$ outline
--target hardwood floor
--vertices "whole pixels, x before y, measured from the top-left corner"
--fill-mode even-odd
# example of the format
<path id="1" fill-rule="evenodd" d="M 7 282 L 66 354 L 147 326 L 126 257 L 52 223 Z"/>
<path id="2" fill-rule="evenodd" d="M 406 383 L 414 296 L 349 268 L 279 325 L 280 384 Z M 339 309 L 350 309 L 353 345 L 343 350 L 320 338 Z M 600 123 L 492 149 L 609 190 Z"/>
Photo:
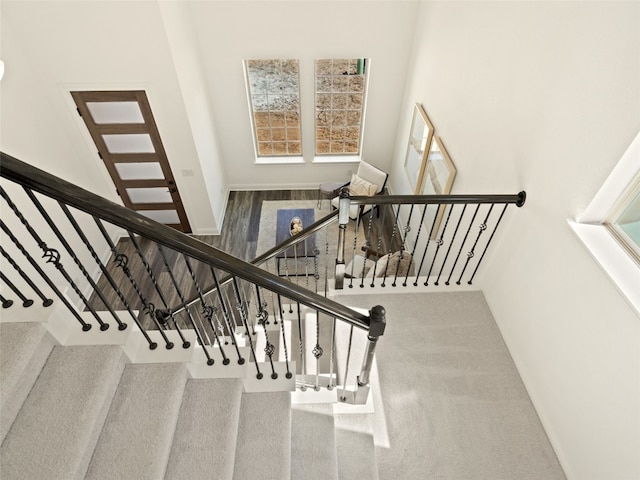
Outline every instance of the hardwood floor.
<path id="1" fill-rule="evenodd" d="M 155 309 L 174 308 L 198 295 L 198 287 L 202 290 L 214 284 L 212 272 L 207 265 L 191 260 L 188 266 L 184 256 L 165 248 L 159 250 L 154 242 L 135 236 L 135 242 L 129 238 L 120 239 L 117 246 L 118 252 L 126 257 L 127 265 L 135 284 L 126 275 L 112 257 L 106 266 L 109 274 L 132 310 L 143 311 L 145 303 L 152 304 Z M 262 201 L 283 200 L 317 200 L 317 190 L 279 190 L 275 191 L 235 191 L 230 193 L 221 235 L 193 236 L 200 240 L 245 261 L 255 259 L 262 205 Z M 105 275 L 98 281 L 98 286 L 107 303 L 114 305 L 116 310 L 124 310 L 123 303 Z M 193 307 L 191 317 L 181 314 L 179 322 L 180 327 L 190 326 L 191 320 L 204 323 L 199 310 Z M 94 292 L 89 303 L 97 310 L 107 310 L 103 301 Z M 156 329 L 153 319 L 148 315 L 140 315 L 144 329 Z M 235 304 L 233 288 L 226 288 L 225 296 L 232 310 Z M 386 214 L 385 231 L 390 233 L 393 215 Z M 245 285 L 242 293 L 246 296 L 254 295 L 251 286 Z M 388 249 L 389 239 L 386 234 L 382 246 Z M 216 272 L 218 279 L 225 276 L 225 272 Z M 195 285 L 189 267 L 198 281 Z M 124 322 L 131 323 L 131 318 L 123 318 Z M 207 326 L 206 330 L 211 337 L 211 329 Z"/>

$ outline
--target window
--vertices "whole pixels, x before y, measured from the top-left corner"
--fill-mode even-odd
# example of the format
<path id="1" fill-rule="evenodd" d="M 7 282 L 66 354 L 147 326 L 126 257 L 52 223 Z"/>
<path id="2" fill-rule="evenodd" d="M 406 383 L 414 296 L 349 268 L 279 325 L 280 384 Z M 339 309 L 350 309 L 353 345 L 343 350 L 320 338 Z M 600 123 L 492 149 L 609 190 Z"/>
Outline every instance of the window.
<path id="1" fill-rule="evenodd" d="M 640 263 L 634 261 L 633 253 L 638 241 L 637 231 L 640 218 L 638 205 L 640 190 L 640 134 L 638 134 L 590 204 L 577 221 L 568 222 L 580 240 L 635 311 L 640 315 Z"/>
<path id="2" fill-rule="evenodd" d="M 316 155 L 347 156 L 359 155 L 362 138 L 363 117 L 366 94 L 366 59 L 319 59 L 315 61 L 316 146 L 315 150 Z"/>
<path id="3" fill-rule="evenodd" d="M 605 224 L 617 240 L 638 265 L 640 265 L 640 174 L 632 184 L 628 191 L 624 193 Z"/>
<path id="4" fill-rule="evenodd" d="M 298 60 L 291 59 L 287 60 L 269 59 L 265 60 L 246 60 L 245 65 L 252 117 L 257 157 L 289 157 L 302 155 L 301 140 L 300 107 L 299 84 L 299 67 Z"/>

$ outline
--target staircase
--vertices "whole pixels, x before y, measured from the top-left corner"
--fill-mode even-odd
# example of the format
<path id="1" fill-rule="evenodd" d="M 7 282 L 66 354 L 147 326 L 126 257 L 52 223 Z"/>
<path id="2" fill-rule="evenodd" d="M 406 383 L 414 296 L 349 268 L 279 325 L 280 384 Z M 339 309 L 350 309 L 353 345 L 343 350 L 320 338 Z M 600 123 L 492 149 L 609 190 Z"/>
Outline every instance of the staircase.
<path id="1" fill-rule="evenodd" d="M 288 391 L 247 393 L 240 378 L 193 379 L 185 362 L 132 364 L 119 345 L 59 345 L 41 322 L 0 323 L 0 376 L 3 443 L 0 452 L 0 475 L 1 479 L 238 479 L 377 479 L 374 440 L 368 429 L 368 414 L 360 414 L 348 421 L 328 403 L 295 403 L 296 394 Z M 364 433 L 340 428 L 336 421 L 351 429 L 354 421 Z"/>

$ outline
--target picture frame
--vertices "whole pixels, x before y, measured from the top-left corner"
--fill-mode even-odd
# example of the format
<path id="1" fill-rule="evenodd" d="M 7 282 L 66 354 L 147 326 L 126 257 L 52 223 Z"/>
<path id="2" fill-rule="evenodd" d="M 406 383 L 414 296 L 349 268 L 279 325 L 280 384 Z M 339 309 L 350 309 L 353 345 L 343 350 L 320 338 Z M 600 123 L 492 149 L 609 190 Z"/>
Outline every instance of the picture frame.
<path id="1" fill-rule="evenodd" d="M 428 155 L 430 150 L 435 130 L 424 109 L 421 104 L 416 103 L 413 110 L 413 115 L 406 153 L 404 167 L 411 190 L 418 195 L 421 184 L 421 179 L 423 177 Z"/>

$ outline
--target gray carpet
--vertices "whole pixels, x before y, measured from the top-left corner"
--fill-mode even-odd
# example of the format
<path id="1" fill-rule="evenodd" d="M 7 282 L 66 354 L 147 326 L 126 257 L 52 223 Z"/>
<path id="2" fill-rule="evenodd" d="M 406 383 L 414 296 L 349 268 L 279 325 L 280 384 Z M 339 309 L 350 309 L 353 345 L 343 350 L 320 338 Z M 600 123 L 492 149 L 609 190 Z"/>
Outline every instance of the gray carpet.
<path id="1" fill-rule="evenodd" d="M 291 414 L 291 480 L 338 480 L 338 463 L 335 436 L 335 428 L 331 405 L 315 404 L 293 406 Z"/>
<path id="2" fill-rule="evenodd" d="M 118 346 L 75 346 L 71 347 L 55 347 L 2 445 L 1 456 L 2 480 L 17 479 L 33 480 L 70 479 L 83 479 L 86 470 L 124 366 L 122 349 Z"/>
<path id="3" fill-rule="evenodd" d="M 116 479 L 156 480 L 164 477 L 165 472 L 187 376 L 187 367 L 183 364 L 130 364 L 126 366 L 103 428 L 85 480 Z"/>
<path id="4" fill-rule="evenodd" d="M 565 477 L 483 297 L 479 291 L 454 293 L 400 294 L 390 296 L 360 295 L 338 297 L 340 301 L 352 306 L 367 308 L 380 303 L 387 309 L 387 329 L 378 346 L 377 357 L 384 408 L 384 421 L 388 430 L 389 447 L 380 445 L 376 450 L 380 480 L 456 479 L 486 479 L 551 480 Z"/>

